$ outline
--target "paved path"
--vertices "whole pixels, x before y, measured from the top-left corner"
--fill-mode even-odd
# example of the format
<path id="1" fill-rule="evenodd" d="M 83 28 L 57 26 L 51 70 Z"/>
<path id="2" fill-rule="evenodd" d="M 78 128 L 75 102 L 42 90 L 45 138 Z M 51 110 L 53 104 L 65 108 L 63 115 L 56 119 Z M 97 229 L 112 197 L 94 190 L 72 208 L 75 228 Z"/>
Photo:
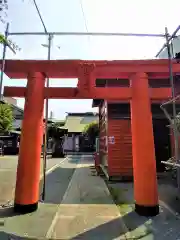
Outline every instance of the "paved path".
<path id="1" fill-rule="evenodd" d="M 99 177 L 94 174 L 94 170 L 91 168 L 92 164 L 92 158 L 87 156 L 83 158 L 81 162 L 77 164 L 80 157 L 73 157 L 68 158 L 56 169 L 48 175 L 47 182 L 47 197 L 45 203 L 40 203 L 38 211 L 30 214 L 14 216 L 11 212 L 0 219 L 0 239 L 4 240 L 8 239 L 7 236 L 14 234 L 13 236 L 20 236 L 24 239 L 95 239 L 110 240 L 113 239 L 126 239 L 124 234 L 127 230 L 122 221 L 117 207 L 113 202 L 110 194 L 102 178 Z"/>
<path id="2" fill-rule="evenodd" d="M 180 233 L 179 229 L 180 223 L 180 217 L 176 215 L 160 202 L 161 206 L 159 215 L 153 218 L 149 218 L 141 217 L 134 212 L 133 199 L 133 183 L 124 183 L 110 184 L 109 186 L 114 188 L 120 192 L 120 200 L 118 209 L 113 202 L 105 183 L 103 179 L 97 176 L 92 166 L 93 164 L 90 156 L 83 157 L 79 163 L 80 156 L 69 156 L 65 161 L 61 163 L 59 167 L 50 172 L 47 178 L 47 193 L 45 203 L 39 203 L 38 211 L 30 214 L 15 216 L 11 209 L 0 209 L 0 240 L 8 240 L 13 235 L 13 239 L 39 239 L 89 239 L 100 240 L 127 239 L 163 240 L 168 239 L 176 240 L 180 239 Z M 1 166 L 3 165 L 7 172 L 11 170 L 12 166 L 16 166 L 14 161 L 11 165 L 10 162 L 4 163 L 1 162 Z M 170 194 L 170 190 L 166 184 L 165 188 L 160 190 L 160 196 Z M 23 238 L 17 238 L 14 236 L 20 236 Z M 165 194 L 166 188 L 169 193 Z"/>
<path id="3" fill-rule="evenodd" d="M 126 239 L 124 234 L 127 230 L 121 219 L 121 217 L 118 209 L 114 203 L 103 179 L 98 176 L 94 175 L 94 171 L 91 167 L 93 163 L 92 164 L 91 158 L 86 157 L 82 158 L 80 163 L 77 167 L 74 173 L 69 186 L 65 194 L 57 212 L 54 218 L 47 234 L 47 239 L 98 239 L 107 240 L 116 239 Z"/>
<path id="4" fill-rule="evenodd" d="M 28 236 L 26 235 L 34 237 L 33 239 L 44 239 L 55 215 L 64 195 L 70 180 L 75 169 L 79 158 L 73 157 L 68 158 L 64 161 L 57 167 L 51 172 L 47 175 L 46 182 L 46 198 L 44 203 L 39 202 L 39 206 L 38 211 L 33 213 L 24 215 L 14 215 L 12 209 L 0 209 L 0 239 L 3 240 L 9 239 L 9 235 L 14 235 L 11 239 L 16 239 L 15 236 L 23 236 L 22 240 L 23 239 L 32 239 L 25 236 Z M 61 159 L 56 159 L 57 162 Z M 49 166 L 52 165 L 52 163 L 49 163 Z"/>
<path id="5" fill-rule="evenodd" d="M 7 202 L 12 200 L 14 196 L 14 191 L 16 180 L 16 172 L 18 161 L 18 156 L 3 156 L 5 157 L 0 157 L 0 205 L 6 204 Z M 62 161 L 64 160 L 62 159 L 53 159 L 48 158 L 47 161 L 47 172 L 48 172 L 54 167 Z M 41 165 L 41 177 L 43 172 L 42 164 Z M 41 157 L 41 161 L 42 163 L 42 159 Z"/>
<path id="6" fill-rule="evenodd" d="M 60 204 L 70 181 L 77 164 L 79 158 L 73 157 L 68 157 L 64 160 L 61 159 L 59 167 L 56 166 L 58 165 L 52 165 L 56 168 L 50 168 L 50 172 L 46 177 L 46 188 L 45 203 L 56 204 Z M 40 189 L 42 189 L 42 180 L 40 184 Z"/>

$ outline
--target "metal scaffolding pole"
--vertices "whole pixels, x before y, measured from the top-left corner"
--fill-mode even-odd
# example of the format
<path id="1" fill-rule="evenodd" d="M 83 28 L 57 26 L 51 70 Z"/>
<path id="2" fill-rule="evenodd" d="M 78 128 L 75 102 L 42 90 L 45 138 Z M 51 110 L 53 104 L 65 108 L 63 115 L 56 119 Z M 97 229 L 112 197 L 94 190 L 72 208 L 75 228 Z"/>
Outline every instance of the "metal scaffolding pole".
<path id="1" fill-rule="evenodd" d="M 168 54 L 168 61 L 169 69 L 170 79 L 172 94 L 172 99 L 175 99 L 175 93 L 174 82 L 172 66 L 172 59 L 170 47 L 169 41 L 169 37 L 167 36 L 169 36 L 167 27 L 165 28 L 166 38 L 166 43 Z M 173 125 L 174 126 L 173 129 L 175 141 L 175 154 L 176 162 L 179 158 L 178 141 L 178 134 L 175 122 Z M 175 101 L 172 101 L 173 113 L 173 117 L 174 121 L 175 121 L 177 113 L 176 112 L 176 106 Z"/>
<path id="2" fill-rule="evenodd" d="M 169 69 L 170 79 L 172 94 L 172 99 L 174 99 L 176 98 L 175 93 L 174 82 L 172 66 L 172 58 L 170 48 L 170 44 L 168 30 L 166 26 L 165 30 L 166 40 L 166 44 L 168 55 L 168 59 Z M 176 114 L 177 116 L 176 109 L 176 105 L 175 100 L 172 101 L 173 115 L 173 133 L 174 137 L 175 153 L 175 159 L 176 163 L 179 163 L 179 154 L 178 133 L 176 123 Z M 180 192 L 180 168 L 177 168 L 177 179 L 178 189 Z"/>
<path id="3" fill-rule="evenodd" d="M 49 103 L 48 98 L 46 98 L 45 111 L 45 131 L 44 140 L 43 157 L 43 187 L 42 198 L 43 202 L 45 200 L 46 188 L 46 176 L 47 160 L 47 143 L 48 127 L 48 113 Z M 52 59 L 51 58 L 51 48 L 52 40 L 53 36 L 51 35 L 49 35 L 48 38 L 48 60 Z M 46 84 L 46 88 L 49 88 L 49 77 L 47 77 Z"/>
<path id="4" fill-rule="evenodd" d="M 171 167 L 176 167 L 180 168 L 180 164 L 175 163 L 171 163 L 163 161 L 160 162 L 166 165 L 173 166 Z"/>
<path id="5" fill-rule="evenodd" d="M 177 33 L 180 29 L 180 24 L 176 29 L 171 36 L 168 37 L 168 43 L 174 38 L 175 38 Z M 155 57 L 158 57 L 162 51 L 166 48 L 167 44 L 167 40 L 166 42 L 156 55 Z"/>
<path id="6" fill-rule="evenodd" d="M 164 38 L 165 36 L 165 34 L 155 34 L 137 33 L 126 33 L 110 32 L 106 33 L 108 32 L 10 32 L 9 35 L 52 35 L 69 36 L 116 36 L 133 37 L 153 37 Z"/>
<path id="7" fill-rule="evenodd" d="M 5 40 L 3 44 L 3 50 L 2 61 L 1 70 L 0 85 L 0 98 L 2 101 L 3 96 L 2 91 L 3 81 L 5 66 L 5 61 L 7 46 L 7 41 L 9 28 L 9 24 L 8 22 L 6 27 L 5 34 Z"/>

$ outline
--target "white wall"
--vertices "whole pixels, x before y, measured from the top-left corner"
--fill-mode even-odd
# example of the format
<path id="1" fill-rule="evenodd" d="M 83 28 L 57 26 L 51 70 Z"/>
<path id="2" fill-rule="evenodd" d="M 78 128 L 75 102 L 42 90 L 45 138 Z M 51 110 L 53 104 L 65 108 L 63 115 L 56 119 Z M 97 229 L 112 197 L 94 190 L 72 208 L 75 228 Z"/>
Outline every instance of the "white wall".
<path id="1" fill-rule="evenodd" d="M 74 138 L 73 136 L 71 137 L 65 136 L 65 138 L 63 146 L 64 151 L 68 150 L 66 151 L 72 151 L 74 146 L 74 140 L 73 142 Z"/>
<path id="2" fill-rule="evenodd" d="M 22 122 L 23 121 L 18 119 L 17 121 L 16 118 L 13 122 L 13 128 L 21 128 Z"/>
<path id="3" fill-rule="evenodd" d="M 79 136 L 75 136 L 75 141 L 74 139 L 75 143 L 75 151 L 79 151 Z"/>

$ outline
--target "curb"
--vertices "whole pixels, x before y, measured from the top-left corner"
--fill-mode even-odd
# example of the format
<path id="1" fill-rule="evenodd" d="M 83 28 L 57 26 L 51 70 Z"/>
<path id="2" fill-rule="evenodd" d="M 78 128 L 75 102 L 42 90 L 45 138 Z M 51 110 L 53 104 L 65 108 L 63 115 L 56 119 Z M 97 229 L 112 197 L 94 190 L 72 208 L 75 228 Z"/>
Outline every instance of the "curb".
<path id="1" fill-rule="evenodd" d="M 57 164 L 53 166 L 49 169 L 46 171 L 46 175 L 47 175 L 57 168 L 58 167 L 59 167 L 61 163 L 62 163 L 69 158 L 66 158 L 68 157 L 65 158 L 60 162 Z M 42 180 L 43 176 L 43 172 L 40 176 L 40 180 Z"/>

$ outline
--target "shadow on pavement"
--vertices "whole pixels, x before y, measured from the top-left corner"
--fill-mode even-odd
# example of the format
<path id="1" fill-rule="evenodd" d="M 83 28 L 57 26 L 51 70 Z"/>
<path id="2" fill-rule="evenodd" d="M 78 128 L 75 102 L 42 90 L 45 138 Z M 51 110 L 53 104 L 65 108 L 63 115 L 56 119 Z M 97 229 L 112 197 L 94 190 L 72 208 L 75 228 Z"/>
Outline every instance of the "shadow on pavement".
<path id="1" fill-rule="evenodd" d="M 46 176 L 46 184 L 45 195 L 45 199 L 44 203 L 59 204 L 60 204 L 67 189 L 68 185 L 70 181 L 75 168 L 65 168 L 59 167 L 47 175 Z M 43 183 L 43 178 L 40 182 L 40 190 L 41 194 L 39 195 L 42 195 Z"/>
<path id="2" fill-rule="evenodd" d="M 70 238 L 73 240 L 77 240 L 81 239 L 88 240 L 94 239 L 92 240 L 101 240 L 99 239 L 106 240 L 110 240 L 115 239 L 123 235 L 125 233 L 119 231 L 118 222 L 118 220 L 114 220 L 107 223 L 96 228 L 90 230 L 76 236 L 77 237 Z M 38 238 L 32 237 L 32 238 L 27 236 L 23 237 L 18 236 L 14 234 L 10 234 L 3 231 L 0 231 L 0 239 L 3 240 L 38 240 Z M 49 238 L 51 239 L 46 239 L 49 240 L 60 240 L 60 238 Z M 110 231 L 109 232 L 109 227 L 112 230 Z M 41 237 L 40 239 L 42 239 Z"/>
<path id="3" fill-rule="evenodd" d="M 140 216 L 134 211 L 132 211 L 128 213 L 122 217 L 122 219 L 126 226 L 128 226 L 128 230 L 131 231 L 135 230 L 136 229 L 140 226 L 146 223 L 149 220 L 154 218 L 152 217 L 146 217 Z"/>
<path id="4" fill-rule="evenodd" d="M 118 238 L 122 236 L 128 232 L 129 230 L 132 231 L 139 227 L 141 225 L 145 223 L 148 219 L 149 218 L 141 218 L 141 220 L 137 221 L 133 221 L 135 212 L 132 212 L 126 215 L 127 216 L 117 218 L 106 223 L 93 228 L 88 230 L 83 233 L 79 234 L 74 237 L 70 238 L 74 240 L 83 239 L 89 240 L 90 239 L 96 240 L 102 239 L 106 240 L 105 239 L 109 240 Z M 38 238 L 24 237 L 19 237 L 15 235 L 6 233 L 7 232 L 1 231 L 0 232 L 0 239 L 3 240 L 7 240 L 11 239 L 14 240 L 26 239 L 33 240 L 38 240 Z M 127 220 L 129 223 L 131 220 L 132 224 L 130 228 L 128 225 L 128 230 L 123 224 L 123 220 L 126 224 Z M 48 239 L 53 240 L 53 238 Z M 136 219 L 138 219 L 137 216 Z"/>
<path id="5" fill-rule="evenodd" d="M 167 240 L 171 239 L 174 240 L 179 239 L 180 235 L 179 230 L 179 224 L 177 224 L 175 228 L 174 224 L 174 220 L 167 225 L 164 218 L 160 220 L 160 215 L 153 217 L 145 217 L 139 216 L 134 210 L 121 217 L 110 221 L 97 227 L 90 229 L 83 233 L 77 235 L 71 239 L 75 240 L 84 239 L 105 239 L 109 240 L 114 239 L 118 239 L 123 236 L 121 239 L 158 239 L 158 240 L 162 239 Z"/>
<path id="6" fill-rule="evenodd" d="M 151 226 L 155 224 L 155 220 L 153 220 L 154 224 L 150 225 L 146 225 L 147 221 L 154 218 L 150 217 L 140 217 L 136 212 L 132 211 L 122 217 L 117 218 L 99 226 L 86 231 L 86 232 L 79 234 L 72 238 L 73 240 L 86 239 L 97 239 L 97 240 L 101 239 L 105 239 L 109 240 L 114 239 L 118 239 L 123 236 L 123 237 L 125 237 L 120 239 L 147 239 L 154 239 L 153 236 L 158 236 L 157 240 L 158 239 L 170 239 L 174 240 L 178 238 L 169 238 L 169 236 L 164 237 L 163 235 L 163 231 L 155 232 L 151 229 Z M 138 228 L 142 226 L 142 225 L 147 226 L 144 228 Z M 151 238 L 147 238 L 150 236 L 151 234 Z M 163 226 L 163 222 L 162 220 L 162 224 Z M 135 231 L 137 232 L 132 232 Z M 127 234 L 129 235 L 124 235 Z"/>
<path id="7" fill-rule="evenodd" d="M 62 201 L 65 193 L 71 180 L 75 168 L 63 168 L 59 167 L 52 172 L 47 175 L 46 178 L 46 182 L 45 199 L 44 203 L 55 204 L 60 204 Z M 95 178 L 99 178 L 99 176 L 94 176 L 93 170 L 91 170 L 92 172 L 92 177 L 94 181 L 95 182 L 91 182 L 93 186 L 89 189 L 89 187 L 85 185 L 83 186 L 85 187 L 80 189 L 78 181 L 77 183 L 75 178 L 73 184 L 73 195 L 74 197 L 65 204 L 102 204 L 114 204 L 114 202 L 113 201 L 109 201 L 109 197 L 107 198 L 108 193 L 104 191 L 104 189 L 97 185 Z M 41 192 L 40 197 L 40 202 L 41 200 L 43 185 L 43 180 L 41 180 L 40 185 Z M 82 179 L 88 177 L 84 174 L 83 178 L 80 178 L 80 182 L 84 180 Z M 89 169 L 88 165 L 87 167 L 80 167 L 85 169 Z M 84 184 L 88 184 L 85 180 Z"/>
<path id="8" fill-rule="evenodd" d="M 106 240 L 118 239 L 120 237 L 127 233 L 126 232 L 124 228 L 122 228 L 122 222 L 121 218 L 116 218 L 118 219 L 112 220 L 106 223 L 92 229 L 88 230 L 87 231 L 76 236 L 70 239 L 77 240 L 82 239 L 91 240 L 89 239 L 97 240 L 101 239 Z M 127 238 L 122 238 L 125 239 Z"/>
<path id="9" fill-rule="evenodd" d="M 125 234 L 127 232 L 122 228 L 122 224 L 121 219 L 116 219 L 112 221 L 110 221 L 108 222 L 92 229 L 88 230 L 85 232 L 81 234 L 75 235 L 77 236 L 70 238 L 74 240 L 82 239 L 91 240 L 89 239 L 98 240 L 100 239 L 107 240 L 105 239 L 110 240 L 115 239 Z M 0 239 L 3 240 L 26 240 L 24 239 L 31 240 L 38 240 L 38 238 L 32 237 L 32 238 L 27 236 L 25 237 L 20 237 L 14 234 L 10 234 L 3 231 L 0 231 Z M 58 240 L 58 238 L 51 238 L 48 240 Z"/>
<path id="10" fill-rule="evenodd" d="M 3 231 L 0 231 L 0 239 L 3 240 L 27 240 L 25 239 L 29 240 L 27 239 L 32 240 L 38 240 L 38 238 L 32 238 L 26 237 L 22 237 L 12 234 L 7 233 Z"/>
<path id="11" fill-rule="evenodd" d="M 1 208 L 0 210 L 0 222 L 1 220 L 3 218 L 4 218 L 16 216 L 21 215 L 19 214 L 14 212 L 13 207 L 14 206 L 10 206 L 10 207 Z M 2 226 L 1 223 L 1 221 L 0 224 L 0 226 Z"/>

